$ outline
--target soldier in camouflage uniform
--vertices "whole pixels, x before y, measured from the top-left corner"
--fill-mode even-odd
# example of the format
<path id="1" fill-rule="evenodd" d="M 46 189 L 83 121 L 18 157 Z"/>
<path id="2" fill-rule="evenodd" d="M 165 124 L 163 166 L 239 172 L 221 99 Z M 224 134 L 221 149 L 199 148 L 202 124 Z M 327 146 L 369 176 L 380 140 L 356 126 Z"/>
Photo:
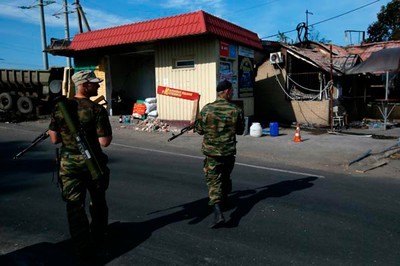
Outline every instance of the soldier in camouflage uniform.
<path id="1" fill-rule="evenodd" d="M 232 85 L 229 81 L 225 80 L 218 84 L 217 89 L 217 100 L 204 106 L 201 111 L 195 125 L 195 129 L 200 135 L 204 135 L 202 145 L 202 151 L 205 156 L 204 163 L 204 171 L 208 188 L 209 204 L 214 210 L 214 220 L 210 227 L 216 228 L 222 225 L 225 221 L 224 217 L 221 210 L 221 205 L 227 202 L 228 195 L 232 189 L 232 182 L 230 176 L 235 164 L 236 144 L 236 134 L 243 134 L 244 128 L 244 122 L 243 111 L 234 104 L 229 102 L 232 97 Z"/>
<path id="2" fill-rule="evenodd" d="M 95 250 L 94 243 L 103 241 L 108 223 L 108 210 L 105 192 L 108 187 L 109 179 L 109 170 L 106 165 L 108 160 L 107 156 L 102 152 L 102 147 L 106 147 L 112 142 L 112 129 L 108 118 L 108 114 L 104 107 L 88 99 L 93 96 L 97 96 L 97 92 L 99 85 L 103 80 L 96 77 L 92 71 L 79 71 L 72 76 L 73 81 L 77 87 L 77 92 L 74 99 L 68 100 L 67 103 L 70 115 L 75 117 L 84 131 L 90 146 L 105 175 L 101 180 L 94 180 L 91 175 L 83 157 L 78 148 L 76 141 L 71 134 L 60 109 L 57 103 L 51 117 L 51 121 L 49 127 L 49 133 L 51 140 L 54 144 L 62 143 L 60 150 L 60 168 L 59 172 L 63 198 L 66 202 L 67 208 L 67 214 L 70 233 L 78 254 L 84 258 L 93 257 Z M 85 198 L 88 190 L 91 200 L 89 207 L 91 218 L 90 225 L 85 210 Z"/>

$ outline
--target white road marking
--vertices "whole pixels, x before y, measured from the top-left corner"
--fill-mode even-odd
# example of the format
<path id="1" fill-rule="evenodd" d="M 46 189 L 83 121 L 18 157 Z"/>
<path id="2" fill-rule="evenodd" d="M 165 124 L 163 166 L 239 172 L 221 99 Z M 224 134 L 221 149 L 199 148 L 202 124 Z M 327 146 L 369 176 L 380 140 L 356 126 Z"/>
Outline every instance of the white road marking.
<path id="1" fill-rule="evenodd" d="M 273 168 L 267 167 L 248 164 L 236 162 L 235 164 L 241 166 L 252 168 L 277 172 L 279 172 L 291 174 L 305 176 L 309 176 L 321 178 L 325 178 L 324 176 L 315 174 L 302 172 L 286 170 L 284 169 Z M 138 147 L 124 144 L 114 143 L 110 144 L 113 145 L 128 148 L 141 150 L 145 151 L 154 152 L 172 155 L 177 156 L 192 158 L 199 159 L 203 160 L 204 158 L 205 157 L 189 155 L 180 153 L 171 152 L 153 149 Z"/>
<path id="2" fill-rule="evenodd" d="M 325 177 L 321 175 L 317 175 L 309 173 L 294 171 L 287 170 L 283 169 L 273 168 L 267 167 L 248 164 L 236 162 L 235 164 L 241 166 L 258 169 L 270 171 L 279 172 L 297 175 L 306 176 L 311 176 L 321 178 L 325 178 Z M 139 147 L 128 145 L 116 143 L 113 142 L 111 145 L 123 147 L 127 148 L 136 149 L 152 152 L 154 152 L 172 155 L 191 158 L 204 160 L 204 157 L 171 152 Z M 26 132 L 33 132 L 32 130 L 28 130 L 21 128 L 16 129 L 12 128 L 11 127 L 12 130 L 16 130 Z M 7 127 L 0 126 L 1 129 L 11 130 L 9 129 L 11 128 Z"/>

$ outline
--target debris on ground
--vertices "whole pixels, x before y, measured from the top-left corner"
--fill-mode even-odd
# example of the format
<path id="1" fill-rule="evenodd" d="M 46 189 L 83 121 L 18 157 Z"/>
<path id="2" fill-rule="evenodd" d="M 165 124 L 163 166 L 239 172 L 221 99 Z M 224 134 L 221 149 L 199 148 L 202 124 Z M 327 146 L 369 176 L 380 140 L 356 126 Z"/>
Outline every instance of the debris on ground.
<path id="1" fill-rule="evenodd" d="M 135 130 L 147 131 L 148 132 L 154 131 L 165 132 L 169 132 L 170 130 L 170 128 L 168 124 L 161 121 L 157 119 L 153 119 L 149 118 L 142 121 L 140 119 L 139 122 L 134 126 Z"/>
<path id="2" fill-rule="evenodd" d="M 379 160 L 372 163 L 370 163 L 361 167 L 357 169 L 356 168 L 356 172 L 363 173 L 368 172 L 366 171 L 372 170 L 376 168 L 380 167 L 390 162 L 387 160 Z"/>
<path id="3" fill-rule="evenodd" d="M 171 127 L 166 123 L 161 121 L 161 120 L 153 118 L 148 118 L 143 120 L 130 117 L 127 120 L 126 115 L 123 120 L 122 119 L 123 123 L 120 127 L 128 128 L 128 127 L 133 129 L 137 131 L 141 131 L 152 132 L 156 131 L 161 132 L 169 132 L 171 131 Z"/>
<path id="4" fill-rule="evenodd" d="M 355 171 L 360 173 L 364 173 L 368 171 L 386 165 L 391 161 L 388 159 L 400 159 L 400 138 L 395 144 L 379 152 L 375 153 L 371 153 L 370 149 L 355 159 L 349 162 L 348 166 L 354 165 Z"/>
<path id="5" fill-rule="evenodd" d="M 350 135 L 358 137 L 369 138 L 374 136 L 372 134 L 368 134 L 352 132 L 348 132 L 340 131 L 341 132 L 335 131 L 328 131 L 328 134 L 337 135 Z"/>

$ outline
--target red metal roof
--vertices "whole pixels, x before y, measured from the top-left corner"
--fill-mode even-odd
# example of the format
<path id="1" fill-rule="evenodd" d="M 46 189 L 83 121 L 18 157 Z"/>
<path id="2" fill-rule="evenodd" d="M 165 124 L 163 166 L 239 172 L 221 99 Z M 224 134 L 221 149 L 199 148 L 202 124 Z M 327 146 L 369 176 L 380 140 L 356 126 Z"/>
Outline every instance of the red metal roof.
<path id="1" fill-rule="evenodd" d="M 257 49 L 262 49 L 262 43 L 257 34 L 231 23 L 216 17 L 200 10 L 199 11 L 168 17 L 103 29 L 77 34 L 68 48 L 73 51 L 78 51 L 115 46 L 127 44 L 140 43 L 196 35 L 210 34 L 233 41 L 246 46 Z"/>

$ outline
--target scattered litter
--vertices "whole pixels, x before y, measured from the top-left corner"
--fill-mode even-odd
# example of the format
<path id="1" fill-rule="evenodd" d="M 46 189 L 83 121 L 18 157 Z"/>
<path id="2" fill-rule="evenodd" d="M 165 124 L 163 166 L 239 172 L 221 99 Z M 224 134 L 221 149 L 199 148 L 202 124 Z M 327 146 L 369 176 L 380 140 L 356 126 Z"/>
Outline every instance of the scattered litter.
<path id="1" fill-rule="evenodd" d="M 128 122 L 128 125 L 132 125 L 132 127 L 131 127 L 126 126 L 126 124 L 120 128 L 131 128 L 137 131 L 141 131 L 152 132 L 156 131 L 161 132 L 170 132 L 170 126 L 166 123 L 154 118 L 147 118 L 143 120 L 139 119 L 134 119 L 133 115 L 131 119 L 130 118 L 131 123 L 129 124 Z"/>

